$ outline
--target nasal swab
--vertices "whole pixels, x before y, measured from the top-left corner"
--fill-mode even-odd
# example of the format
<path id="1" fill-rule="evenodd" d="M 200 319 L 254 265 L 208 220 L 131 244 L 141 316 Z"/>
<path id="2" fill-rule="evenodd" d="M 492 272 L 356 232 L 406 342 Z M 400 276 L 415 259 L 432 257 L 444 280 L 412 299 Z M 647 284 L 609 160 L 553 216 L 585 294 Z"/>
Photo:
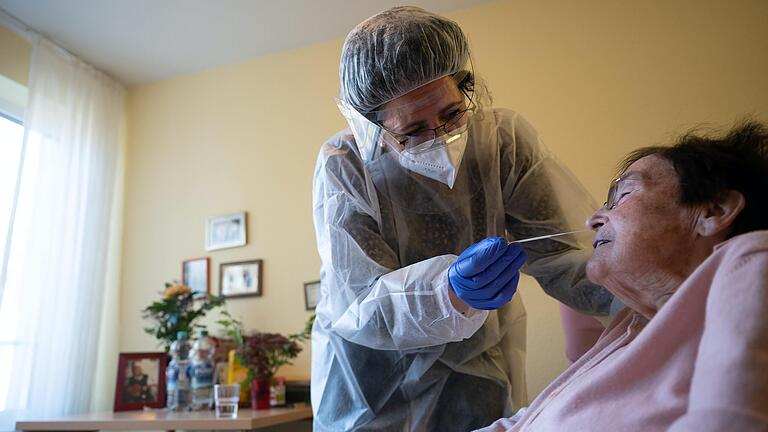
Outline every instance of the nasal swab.
<path id="1" fill-rule="evenodd" d="M 508 244 L 523 243 L 539 240 L 546 239 L 559 236 L 590 231 L 590 230 L 586 229 L 582 229 L 584 230 L 579 230 L 546 235 L 535 237 L 519 240 L 508 242 Z"/>

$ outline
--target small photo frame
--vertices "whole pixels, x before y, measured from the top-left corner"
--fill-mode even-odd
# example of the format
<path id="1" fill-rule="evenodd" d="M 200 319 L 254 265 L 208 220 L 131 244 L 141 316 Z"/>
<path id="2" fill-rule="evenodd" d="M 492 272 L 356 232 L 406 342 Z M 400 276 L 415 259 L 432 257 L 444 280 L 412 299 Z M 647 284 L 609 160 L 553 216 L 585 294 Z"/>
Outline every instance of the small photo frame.
<path id="1" fill-rule="evenodd" d="M 206 297 L 210 292 L 210 271 L 209 258 L 207 257 L 184 260 L 182 263 L 182 284 L 190 288 L 194 294 L 195 297 Z"/>
<path id="2" fill-rule="evenodd" d="M 315 310 L 320 298 L 320 281 L 304 282 L 304 290 L 305 306 L 306 310 Z"/>
<path id="3" fill-rule="evenodd" d="M 209 251 L 236 247 L 245 246 L 247 242 L 246 231 L 246 212 L 241 212 L 225 215 L 212 217 L 208 219 L 206 227 L 206 250 Z"/>
<path id="4" fill-rule="evenodd" d="M 114 411 L 140 410 L 145 407 L 156 408 L 164 408 L 166 401 L 166 381 L 165 372 L 167 360 L 167 354 L 163 352 L 139 352 L 137 353 L 120 353 L 119 356 L 114 407 Z"/>
<path id="5" fill-rule="evenodd" d="M 220 266 L 220 295 L 227 297 L 238 297 L 261 296 L 262 292 L 261 274 L 262 260 L 252 260 L 228 263 L 222 263 Z"/>

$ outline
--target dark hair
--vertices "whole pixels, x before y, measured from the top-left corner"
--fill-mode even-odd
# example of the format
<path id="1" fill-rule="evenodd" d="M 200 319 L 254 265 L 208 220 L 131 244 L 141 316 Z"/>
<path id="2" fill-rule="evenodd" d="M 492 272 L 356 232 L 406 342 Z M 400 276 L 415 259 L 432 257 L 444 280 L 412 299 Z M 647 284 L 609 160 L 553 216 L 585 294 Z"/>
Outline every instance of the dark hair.
<path id="1" fill-rule="evenodd" d="M 619 165 L 619 171 L 624 172 L 632 163 L 646 156 L 654 155 L 665 159 L 672 163 L 680 181 L 681 190 L 680 203 L 684 205 L 694 205 L 712 202 L 728 191 L 738 191 L 744 196 L 745 207 L 733 222 L 729 237 L 756 230 L 768 229 L 768 204 L 765 197 L 768 192 L 768 131 L 765 125 L 749 120 L 738 124 L 725 134 L 721 136 L 698 134 L 696 130 L 691 131 L 680 137 L 673 146 L 654 146 L 641 148 L 630 153 Z"/>

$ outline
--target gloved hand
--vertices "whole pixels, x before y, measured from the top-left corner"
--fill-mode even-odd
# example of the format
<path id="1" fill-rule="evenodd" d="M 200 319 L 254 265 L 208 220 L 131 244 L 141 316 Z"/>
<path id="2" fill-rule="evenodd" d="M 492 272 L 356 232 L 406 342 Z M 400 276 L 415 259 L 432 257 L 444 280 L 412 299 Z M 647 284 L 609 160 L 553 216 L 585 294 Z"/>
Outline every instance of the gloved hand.
<path id="1" fill-rule="evenodd" d="M 499 237 L 489 237 L 478 242 L 466 249 L 448 269 L 448 277 L 450 285 L 458 297 L 467 304 L 475 309 L 494 310 L 509 302 L 516 291 L 519 278 L 519 270 L 527 259 L 527 255 L 519 244 L 508 245 L 506 239 Z"/>

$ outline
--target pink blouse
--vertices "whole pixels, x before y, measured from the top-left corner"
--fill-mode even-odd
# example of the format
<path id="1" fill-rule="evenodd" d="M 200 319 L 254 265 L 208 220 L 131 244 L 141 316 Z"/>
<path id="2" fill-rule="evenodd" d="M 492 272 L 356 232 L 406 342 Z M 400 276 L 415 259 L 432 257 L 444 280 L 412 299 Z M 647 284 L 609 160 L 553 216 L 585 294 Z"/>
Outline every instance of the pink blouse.
<path id="1" fill-rule="evenodd" d="M 521 418 L 501 419 L 481 431 L 768 431 L 768 231 L 758 231 L 737 236 L 717 246 L 714 251 L 686 280 L 650 320 L 630 309 L 624 309 L 608 327 L 594 347 L 544 389 Z"/>
<path id="2" fill-rule="evenodd" d="M 601 322 L 591 316 L 579 312 L 561 303 L 559 306 L 564 336 L 566 358 L 572 363 L 576 362 L 579 358 L 593 347 L 605 329 Z"/>

